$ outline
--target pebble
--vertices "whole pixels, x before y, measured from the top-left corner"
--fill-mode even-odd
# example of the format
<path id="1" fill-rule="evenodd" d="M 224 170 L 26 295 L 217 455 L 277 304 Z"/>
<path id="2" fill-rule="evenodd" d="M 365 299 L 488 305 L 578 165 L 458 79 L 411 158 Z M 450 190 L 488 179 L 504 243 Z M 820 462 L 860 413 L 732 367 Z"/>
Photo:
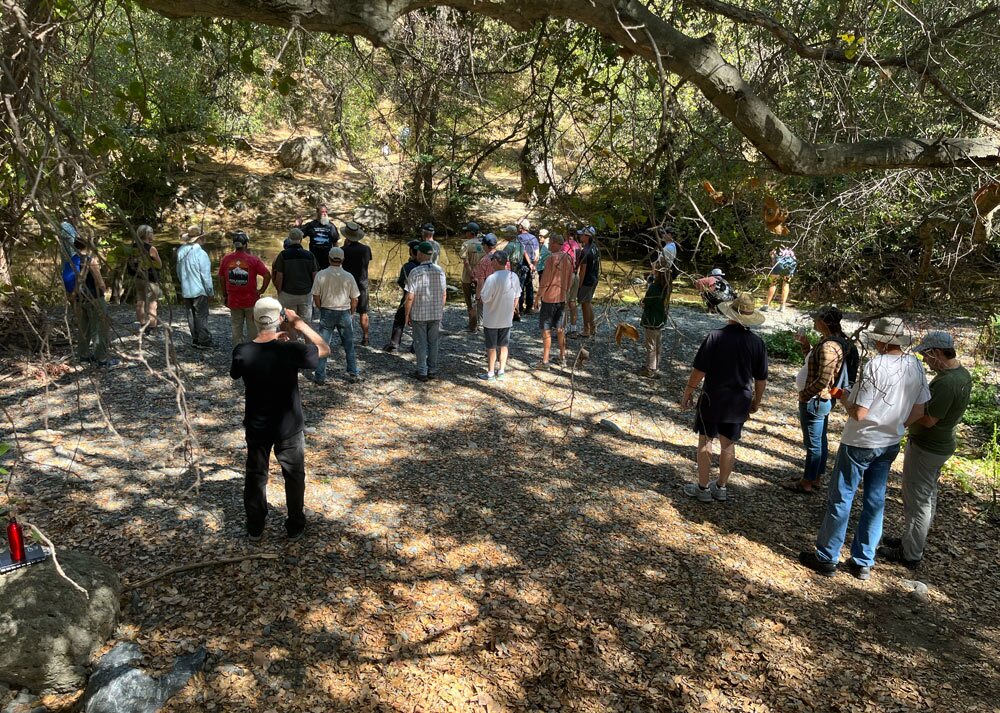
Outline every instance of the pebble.
<path id="1" fill-rule="evenodd" d="M 903 587 L 907 589 L 909 597 L 923 603 L 927 603 L 930 601 L 929 596 L 929 590 L 927 585 L 922 582 L 914 580 L 902 580 Z"/>

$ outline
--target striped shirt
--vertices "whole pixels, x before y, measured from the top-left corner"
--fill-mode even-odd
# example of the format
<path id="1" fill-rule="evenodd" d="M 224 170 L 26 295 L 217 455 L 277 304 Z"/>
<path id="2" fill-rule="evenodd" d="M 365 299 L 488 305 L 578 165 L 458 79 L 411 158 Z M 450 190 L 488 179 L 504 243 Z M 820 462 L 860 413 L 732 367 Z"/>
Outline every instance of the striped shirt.
<path id="1" fill-rule="evenodd" d="M 444 271 L 437 265 L 430 262 L 424 262 L 412 269 L 407 279 L 406 286 L 406 292 L 413 295 L 414 299 L 410 311 L 410 319 L 414 321 L 435 321 L 443 319 L 443 313 L 446 290 L 446 279 Z"/>

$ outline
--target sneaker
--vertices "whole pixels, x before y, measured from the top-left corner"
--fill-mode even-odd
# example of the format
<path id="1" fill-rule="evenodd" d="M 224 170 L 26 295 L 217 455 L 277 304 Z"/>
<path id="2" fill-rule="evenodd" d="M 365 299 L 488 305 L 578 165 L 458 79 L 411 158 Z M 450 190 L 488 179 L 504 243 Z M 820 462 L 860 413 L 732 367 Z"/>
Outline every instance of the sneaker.
<path id="1" fill-rule="evenodd" d="M 326 381 L 325 377 L 319 377 L 314 375 L 312 381 L 317 385 L 321 385 L 319 386 L 325 385 Z"/>
<path id="2" fill-rule="evenodd" d="M 504 381 L 505 379 L 505 372 L 498 372 L 496 375 L 496 380 L 500 381 Z"/>
<path id="3" fill-rule="evenodd" d="M 832 577 L 837 573 L 838 563 L 820 560 L 814 551 L 804 551 L 799 553 L 799 560 L 800 564 L 822 576 L 828 577 Z"/>
<path id="4" fill-rule="evenodd" d="M 484 380 L 488 382 L 492 382 L 496 380 L 496 377 L 492 371 L 488 373 L 480 374 L 478 378 Z"/>
<path id="5" fill-rule="evenodd" d="M 761 312 L 767 312 L 769 309 L 769 305 L 765 305 L 759 308 L 760 313 Z"/>
<path id="6" fill-rule="evenodd" d="M 882 559 L 888 562 L 899 564 L 910 570 L 916 570 L 920 564 L 921 559 L 911 560 L 906 558 L 901 545 L 892 546 L 888 545 L 884 545 L 877 548 L 877 556 Z M 887 542 L 891 538 L 886 538 Z"/>
<path id="7" fill-rule="evenodd" d="M 712 502 L 713 498 L 712 491 L 708 488 L 701 488 L 698 483 L 688 483 L 682 488 L 685 495 L 696 498 L 701 502 Z"/>
<path id="8" fill-rule="evenodd" d="M 247 538 L 250 543 L 258 543 L 262 541 L 263 536 L 263 532 L 255 534 L 247 532 Z"/>
<path id="9" fill-rule="evenodd" d="M 349 383 L 356 383 L 360 381 L 360 374 L 356 373 L 348 373 L 346 378 Z"/>
<path id="10" fill-rule="evenodd" d="M 723 502 L 728 500 L 728 492 L 726 486 L 719 486 L 716 481 L 710 483 L 709 489 L 713 498 L 718 501 Z"/>
<path id="11" fill-rule="evenodd" d="M 567 364 L 567 361 L 565 357 L 560 357 L 559 361 L 558 359 L 558 364 L 560 368 L 566 368 Z"/>
<path id="12" fill-rule="evenodd" d="M 302 539 L 304 535 L 305 528 L 303 528 L 294 533 L 288 533 L 288 542 L 296 542 Z"/>
<path id="13" fill-rule="evenodd" d="M 785 305 L 781 305 L 779 308 L 779 313 L 783 313 L 785 310 Z"/>
<path id="14" fill-rule="evenodd" d="M 847 563 L 849 573 L 856 578 L 863 581 L 869 580 L 871 575 L 871 567 L 858 564 L 851 558 Z"/>

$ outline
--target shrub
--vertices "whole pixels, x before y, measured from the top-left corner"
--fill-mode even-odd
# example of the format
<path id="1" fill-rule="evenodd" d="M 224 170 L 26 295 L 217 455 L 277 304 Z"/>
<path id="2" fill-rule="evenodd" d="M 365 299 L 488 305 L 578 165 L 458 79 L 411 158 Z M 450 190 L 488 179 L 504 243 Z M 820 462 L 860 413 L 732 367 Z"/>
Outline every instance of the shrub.
<path id="1" fill-rule="evenodd" d="M 800 346 L 795 338 L 797 333 L 793 330 L 783 330 L 777 332 L 767 333 L 763 335 L 769 358 L 773 360 L 785 361 L 800 365 L 805 363 L 805 359 Z M 818 334 L 810 331 L 807 335 L 811 344 L 818 343 Z"/>

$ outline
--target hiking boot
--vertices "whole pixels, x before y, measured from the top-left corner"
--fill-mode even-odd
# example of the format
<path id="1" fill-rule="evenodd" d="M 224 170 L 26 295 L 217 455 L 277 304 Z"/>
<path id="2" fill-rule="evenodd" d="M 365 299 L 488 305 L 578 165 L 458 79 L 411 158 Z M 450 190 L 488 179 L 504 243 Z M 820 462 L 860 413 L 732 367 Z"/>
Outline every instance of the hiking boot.
<path id="1" fill-rule="evenodd" d="M 847 563 L 849 573 L 856 578 L 863 581 L 869 580 L 871 575 L 871 566 L 863 566 L 855 562 L 852 557 Z"/>
<path id="2" fill-rule="evenodd" d="M 701 502 L 708 503 L 712 502 L 713 496 L 710 488 L 701 488 L 698 483 L 688 483 L 683 488 L 684 494 L 690 497 L 694 497 Z"/>
<path id="3" fill-rule="evenodd" d="M 902 545 L 902 539 L 897 537 L 883 537 L 881 541 L 880 545 L 889 548 L 900 548 Z"/>
<path id="4" fill-rule="evenodd" d="M 314 375 L 312 380 L 315 384 L 320 386 L 325 385 L 326 381 L 325 377 L 319 377 Z"/>
<path id="5" fill-rule="evenodd" d="M 709 489 L 712 497 L 717 501 L 724 502 L 728 500 L 728 489 L 724 486 L 720 486 L 714 481 L 710 483 Z"/>
<path id="6" fill-rule="evenodd" d="M 263 537 L 263 530 L 262 532 L 255 534 L 247 532 L 247 538 L 250 543 L 256 544 L 261 542 Z"/>
<path id="7" fill-rule="evenodd" d="M 288 542 L 296 542 L 302 539 L 304 535 L 305 527 L 299 530 L 294 533 L 288 533 Z"/>
<path id="8" fill-rule="evenodd" d="M 387 353 L 391 353 L 396 351 L 397 345 L 390 342 L 383 347 L 383 351 Z"/>
<path id="9" fill-rule="evenodd" d="M 901 546 L 894 546 L 884 545 L 877 548 L 877 556 L 882 559 L 888 562 L 899 564 L 910 570 L 916 570 L 920 564 L 921 559 L 911 560 L 906 558 Z"/>
<path id="10" fill-rule="evenodd" d="M 800 564 L 822 576 L 828 577 L 832 577 L 837 573 L 838 563 L 820 560 L 814 551 L 804 551 L 799 553 L 799 560 Z"/>
<path id="11" fill-rule="evenodd" d="M 349 372 L 346 377 L 347 381 L 350 383 L 358 383 L 361 379 L 360 374 L 356 373 L 351 373 Z"/>
<path id="12" fill-rule="evenodd" d="M 412 376 L 421 382 L 428 382 L 431 378 L 425 374 L 421 374 L 418 372 L 414 372 Z"/>

